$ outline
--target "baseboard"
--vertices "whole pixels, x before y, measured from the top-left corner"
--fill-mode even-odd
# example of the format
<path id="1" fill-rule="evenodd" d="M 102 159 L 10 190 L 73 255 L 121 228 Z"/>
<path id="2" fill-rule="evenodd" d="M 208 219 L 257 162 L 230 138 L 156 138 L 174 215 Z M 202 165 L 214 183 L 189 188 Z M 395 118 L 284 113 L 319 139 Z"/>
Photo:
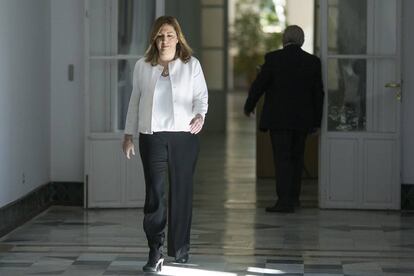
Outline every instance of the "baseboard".
<path id="1" fill-rule="evenodd" d="M 84 184 L 81 182 L 51 182 L 52 191 L 52 195 L 53 205 L 77 206 L 83 206 L 84 194 Z"/>
<path id="2" fill-rule="evenodd" d="M 401 210 L 414 210 L 414 184 L 402 184 L 401 189 Z"/>
<path id="3" fill-rule="evenodd" d="M 83 189 L 84 184 L 80 182 L 50 182 L 39 187 L 25 196 L 1 208 L 0 209 L 0 237 L 8 233 L 17 227 L 23 224 L 37 215 L 52 205 L 79 206 L 83 206 L 84 188 Z M 414 210 L 414 185 L 408 184 L 402 184 L 401 189 L 401 210 Z"/>
<path id="4" fill-rule="evenodd" d="M 52 205 L 83 206 L 83 183 L 75 182 L 50 182 L 39 187 L 33 191 L 21 198 L 1 208 L 0 209 L 0 237 L 8 233 L 17 227 L 23 224 L 37 215 Z"/>

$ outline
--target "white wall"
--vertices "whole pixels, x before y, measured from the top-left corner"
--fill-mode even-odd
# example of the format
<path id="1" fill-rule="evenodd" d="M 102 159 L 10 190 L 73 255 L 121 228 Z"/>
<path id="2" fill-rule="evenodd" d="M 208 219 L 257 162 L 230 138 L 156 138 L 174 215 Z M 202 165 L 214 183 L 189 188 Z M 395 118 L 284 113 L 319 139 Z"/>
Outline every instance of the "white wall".
<path id="1" fill-rule="evenodd" d="M 84 164 L 83 160 L 84 119 L 83 82 L 84 75 L 83 52 L 83 35 L 84 31 L 83 18 L 83 14 L 84 0 L 53 0 L 51 3 L 51 167 L 51 181 L 60 181 L 83 182 L 83 172 Z M 74 64 L 74 79 L 71 83 L 68 79 L 68 64 Z"/>
<path id="2" fill-rule="evenodd" d="M 305 40 L 302 49 L 310 53 L 313 53 L 314 49 L 314 1 L 305 0 L 307 1 L 299 0 L 286 0 L 286 17 L 288 25 L 298 25 L 304 30 L 305 36 Z"/>
<path id="3" fill-rule="evenodd" d="M 50 0 L 0 0 L 0 7 L 0 158 L 0 207 L 5 205 L 25 195 L 37 187 L 50 181 L 50 44 Z"/>
<path id="4" fill-rule="evenodd" d="M 410 0 L 403 0 L 402 39 L 402 55 L 403 81 L 402 122 L 402 133 L 403 137 L 402 142 L 402 171 L 403 169 L 402 183 L 407 184 L 414 184 L 414 51 L 413 53 L 414 45 L 414 33 L 411 28 L 414 24 L 414 17 L 411 15 L 414 10 L 414 1 Z"/>

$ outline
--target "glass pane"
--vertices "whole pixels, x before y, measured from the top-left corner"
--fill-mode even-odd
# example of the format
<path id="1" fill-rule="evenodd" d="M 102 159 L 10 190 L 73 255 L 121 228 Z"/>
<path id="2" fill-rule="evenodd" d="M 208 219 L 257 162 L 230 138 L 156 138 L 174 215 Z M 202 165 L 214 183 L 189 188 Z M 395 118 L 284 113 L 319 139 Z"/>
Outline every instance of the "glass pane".
<path id="1" fill-rule="evenodd" d="M 135 66 L 136 60 L 120 60 L 118 63 L 118 122 L 118 129 L 122 131 L 125 127 L 125 123 L 130 97 L 132 90 L 133 71 Z"/>
<path id="2" fill-rule="evenodd" d="M 147 46 L 149 34 L 152 24 L 155 19 L 155 7 L 156 1 L 152 0 L 118 0 L 118 54 L 144 55 Z"/>
<path id="3" fill-rule="evenodd" d="M 90 65 L 90 132 L 107 132 L 111 130 L 111 66 L 110 62 L 106 61 L 98 60 L 91 60 Z"/>
<path id="4" fill-rule="evenodd" d="M 90 37 L 90 51 L 89 49 L 91 55 L 111 55 L 111 32 L 110 34 L 111 26 L 111 21 L 110 2 L 107 0 L 91 0 L 89 3 L 89 19 L 90 29 L 89 33 Z"/>
<path id="5" fill-rule="evenodd" d="M 328 50 L 330 54 L 367 54 L 367 0 L 328 0 Z"/>
<path id="6" fill-rule="evenodd" d="M 328 62 L 328 131 L 362 131 L 366 130 L 366 99 L 367 69 L 366 60 L 360 59 L 330 59 Z"/>

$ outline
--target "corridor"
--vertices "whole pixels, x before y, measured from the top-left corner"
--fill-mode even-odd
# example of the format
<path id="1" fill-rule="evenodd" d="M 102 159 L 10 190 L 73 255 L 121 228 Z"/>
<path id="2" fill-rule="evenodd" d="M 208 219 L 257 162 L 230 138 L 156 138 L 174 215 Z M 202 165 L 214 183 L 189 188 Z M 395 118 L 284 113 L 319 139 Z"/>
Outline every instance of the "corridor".
<path id="1" fill-rule="evenodd" d="M 305 182 L 304 207 L 292 214 L 270 214 L 264 212 L 264 206 L 274 204 L 274 180 L 255 180 L 255 120 L 246 118 L 242 115 L 243 94 L 229 94 L 228 131 L 226 135 L 210 134 L 201 136 L 201 151 L 195 181 L 191 255 L 189 263 L 185 265 L 174 264 L 172 258 L 167 258 L 161 275 L 199 276 L 318 275 L 414 275 L 414 213 L 403 213 L 392 211 L 365 211 L 321 210 L 307 206 L 315 206 L 316 193 L 307 190 Z M 141 209 L 98 209 L 86 210 L 79 207 L 54 206 L 0 240 L 0 276 L 33 275 L 71 275 L 76 276 L 113 275 L 145 275 L 141 270 L 147 259 L 147 248 L 142 226 L 143 213 Z"/>

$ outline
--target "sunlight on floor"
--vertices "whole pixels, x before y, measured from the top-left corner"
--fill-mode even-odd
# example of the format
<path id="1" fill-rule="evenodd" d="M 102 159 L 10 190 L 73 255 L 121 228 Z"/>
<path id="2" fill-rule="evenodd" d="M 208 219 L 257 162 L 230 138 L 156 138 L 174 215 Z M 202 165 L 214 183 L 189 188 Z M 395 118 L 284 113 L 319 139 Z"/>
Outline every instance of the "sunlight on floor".
<path id="1" fill-rule="evenodd" d="M 163 266 L 162 271 L 158 273 L 158 275 L 175 276 L 191 276 L 195 275 L 200 276 L 237 276 L 237 273 L 232 273 L 216 271 L 199 269 L 185 267 L 167 266 Z M 248 267 L 246 271 L 250 273 L 265 274 L 263 275 L 269 274 L 273 275 L 278 274 L 285 274 L 285 272 L 280 270 L 254 267 Z M 255 275 L 249 274 L 244 275 L 247 276 L 253 276 Z"/>
<path id="2" fill-rule="evenodd" d="M 158 275 L 177 276 L 195 276 L 193 275 L 202 276 L 237 276 L 237 274 L 233 273 L 222 272 L 218 271 L 214 271 L 198 269 L 183 267 L 167 266 L 163 266 L 162 271 L 158 273 Z"/>
<path id="3" fill-rule="evenodd" d="M 272 269 L 261 268 L 255 267 L 250 267 L 246 270 L 249 272 L 265 274 L 273 274 L 271 275 L 280 274 L 285 274 L 285 272 L 280 270 Z"/>

